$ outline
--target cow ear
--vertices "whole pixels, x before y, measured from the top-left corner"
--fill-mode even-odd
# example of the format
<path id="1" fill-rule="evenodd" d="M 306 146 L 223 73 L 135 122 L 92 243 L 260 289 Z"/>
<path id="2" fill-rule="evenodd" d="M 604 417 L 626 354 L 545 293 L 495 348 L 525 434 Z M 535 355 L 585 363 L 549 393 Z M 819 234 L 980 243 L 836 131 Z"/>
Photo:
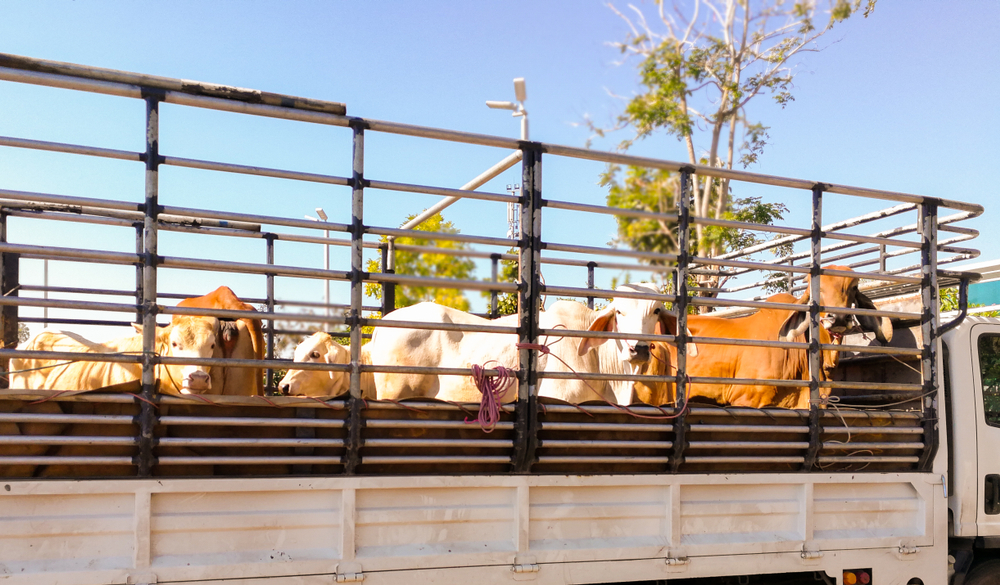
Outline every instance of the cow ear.
<path id="1" fill-rule="evenodd" d="M 887 345 L 892 339 L 893 333 L 893 329 L 890 318 L 884 317 L 878 317 L 867 315 L 857 315 L 856 317 L 862 329 L 868 331 L 874 332 L 877 338 L 883 345 Z M 864 309 L 878 310 L 871 300 L 859 291 L 857 291 L 855 297 L 856 307 Z"/>
<path id="2" fill-rule="evenodd" d="M 779 330 L 778 341 L 794 341 L 796 337 L 804 335 L 809 326 L 809 321 L 807 313 L 803 311 L 793 311 L 785 321 Z"/>
<path id="3" fill-rule="evenodd" d="M 350 350 L 341 345 L 331 338 L 326 340 L 327 351 L 326 352 L 325 359 L 326 363 L 339 364 L 345 364 L 350 362 Z"/>
<path id="4" fill-rule="evenodd" d="M 616 321 L 615 318 L 617 311 L 613 303 L 598 314 L 596 319 L 588 329 L 588 331 L 605 331 L 610 332 L 615 330 Z M 608 339 L 586 338 L 582 338 L 580 346 L 578 351 L 578 355 L 583 356 L 591 350 L 605 343 Z"/>
<path id="5" fill-rule="evenodd" d="M 133 323 L 130 325 L 132 325 L 137 333 L 141 334 L 143 331 L 143 325 L 139 323 Z"/>
<path id="6" fill-rule="evenodd" d="M 674 313 L 667 311 L 661 311 L 659 315 L 659 319 L 656 325 L 655 333 L 659 335 L 677 335 L 677 318 Z M 696 344 L 692 342 L 688 342 L 686 346 L 686 352 L 689 357 L 696 357 L 698 354 L 698 349 Z M 690 329 L 687 329 L 687 336 L 692 336 Z"/>

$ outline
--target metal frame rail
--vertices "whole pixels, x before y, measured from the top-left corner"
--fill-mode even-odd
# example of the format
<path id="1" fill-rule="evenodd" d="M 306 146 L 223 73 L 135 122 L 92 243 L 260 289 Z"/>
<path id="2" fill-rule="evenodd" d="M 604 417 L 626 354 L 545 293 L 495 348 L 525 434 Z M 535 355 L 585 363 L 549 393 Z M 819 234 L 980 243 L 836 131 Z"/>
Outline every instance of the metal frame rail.
<path id="1" fill-rule="evenodd" d="M 933 392 L 937 385 L 937 265 L 979 254 L 952 244 L 975 236 L 975 231 L 949 224 L 982 214 L 981 206 L 949 200 L 801 180 L 346 116 L 343 105 L 0 54 L 0 79 L 141 99 L 146 103 L 146 149 L 140 153 L 0 136 L 0 145 L 142 162 L 147 170 L 143 204 L 0 189 L 0 288 L 5 341 L 16 335 L 17 307 L 28 306 L 135 313 L 145 326 L 141 356 L 87 355 L 92 360 L 142 363 L 141 396 L 85 397 L 99 402 L 133 405 L 137 439 L 103 441 L 136 447 L 130 461 L 145 477 L 158 465 L 211 464 L 315 465 L 330 472 L 351 474 L 403 465 L 467 463 L 473 471 L 560 472 L 575 464 L 605 465 L 592 473 L 640 466 L 637 471 L 695 471 L 711 465 L 754 464 L 765 470 L 809 469 L 841 463 L 902 464 L 927 469 L 937 449 Z M 501 408 L 500 439 L 482 438 L 461 420 L 467 407 L 426 403 L 403 409 L 387 404 L 365 404 L 361 391 L 361 375 L 370 372 L 435 372 L 445 375 L 467 375 L 469 370 L 361 365 L 362 326 L 447 329 L 439 324 L 380 321 L 363 317 L 363 284 L 380 283 L 388 293 L 400 284 L 518 293 L 518 328 L 455 326 L 451 329 L 514 333 L 521 342 L 517 402 Z M 350 327 L 351 364 L 295 366 L 350 373 L 350 391 L 345 400 L 311 402 L 275 397 L 296 416 L 246 418 L 206 416 L 195 401 L 156 393 L 155 367 L 160 364 L 252 365 L 231 360 L 166 358 L 156 355 L 154 332 L 159 313 L 261 318 L 268 321 L 269 348 L 273 348 L 274 321 L 282 317 Z M 364 270 L 363 249 L 380 246 L 364 236 L 427 237 L 429 233 L 364 224 L 364 195 L 369 188 L 521 204 L 521 239 L 433 233 L 433 238 L 518 250 L 519 283 L 428 278 Z M 164 156 L 158 152 L 159 106 L 166 103 L 351 128 L 353 138 L 351 178 Z M 539 370 L 536 344 L 542 335 L 672 342 L 677 347 L 676 374 L 651 378 L 636 375 L 576 374 L 586 380 L 648 380 L 675 383 L 678 400 L 671 408 L 552 405 L 537 398 L 538 381 L 569 377 Z M 168 165 L 337 185 L 352 189 L 350 225 L 166 206 L 158 200 L 158 168 Z M 519 196 L 378 181 L 364 176 L 365 136 L 370 131 L 510 149 L 521 152 L 523 188 Z M 687 377 L 689 343 L 775 347 L 808 351 L 809 381 L 756 381 L 810 389 L 809 412 L 704 407 L 687 403 L 691 383 L 727 384 L 752 381 Z M 544 199 L 541 160 L 548 155 L 655 168 L 680 173 L 682 190 L 677 214 L 661 214 Z M 742 223 L 692 216 L 688 194 L 695 177 L 713 177 L 811 192 L 812 222 L 810 229 Z M 20 257 L 135 265 L 136 305 L 19 297 L 13 286 Z M 678 312 L 677 336 L 540 329 L 538 316 L 544 294 L 592 299 L 613 296 L 669 301 Z M 677 221 L 680 247 L 677 254 L 626 251 L 544 241 L 542 222 L 544 208 Z M 267 311 L 256 313 L 159 306 L 156 274 L 160 267 L 262 274 L 267 278 Z M 769 307 L 809 312 L 809 343 L 690 337 L 685 326 L 689 306 Z M 137 230 L 136 254 L 7 243 L 6 218 L 13 215 L 131 226 Z M 810 302 L 806 305 L 715 299 L 689 289 L 689 275 L 719 273 L 735 275 L 760 270 L 811 276 Z M 920 319 L 923 343 L 918 349 L 820 344 L 819 320 L 822 312 Z M 922 314 L 821 306 L 820 275 L 864 278 L 920 287 L 925 309 Z M 821 352 L 831 350 L 921 357 L 921 384 L 865 384 L 821 380 Z M 161 229 L 266 239 L 265 264 L 226 262 L 161 256 L 156 237 Z M 350 284 L 350 302 L 343 315 L 325 317 L 275 312 L 273 282 L 279 276 L 339 280 Z M 697 223 L 786 234 L 764 246 L 718 259 L 692 255 L 689 231 Z M 824 408 L 824 387 L 919 393 L 920 412 L 833 413 Z M 594 288 L 594 268 L 640 267 L 675 274 L 674 294 L 660 295 L 606 291 Z M 322 270 L 275 264 L 273 246 L 282 240 L 350 246 L 350 271 Z M 178 438 L 161 436 L 163 429 L 212 424 L 315 428 L 313 435 L 264 439 Z M 882 211 L 829 226 L 822 226 L 823 195 L 828 193 L 904 203 Z M 164 447 L 234 447 L 238 445 L 304 449 L 311 453 L 333 448 L 333 455 L 237 457 L 217 454 L 199 459 L 165 454 Z M 848 255 L 878 254 L 879 272 L 856 272 L 874 261 L 856 262 L 849 271 L 822 269 L 823 254 L 866 244 L 874 245 Z M 543 284 L 539 275 L 544 263 L 587 267 L 587 289 Z M 864 237 L 840 230 L 917 209 L 917 224 Z M 809 264 L 795 265 L 802 253 L 769 262 L 752 261 L 750 255 L 783 242 L 809 239 Z M 431 449 L 445 446 L 509 450 L 509 454 L 467 455 L 396 455 L 379 449 Z M 832 438 L 843 431 L 865 435 L 863 428 L 885 416 L 906 423 L 898 429 L 879 428 L 871 440 L 846 447 Z M 721 439 L 703 433 L 739 433 L 794 434 L 805 440 L 779 442 Z M 349 240 L 260 231 L 260 224 L 345 233 Z M 462 436 L 409 439 L 391 432 L 411 428 L 459 431 Z M 0 421 L 32 424 L 56 415 L 27 410 L 0 415 Z M 838 455 L 839 450 L 861 447 L 902 451 L 896 455 L 862 457 Z M 920 265 L 887 270 L 886 259 L 920 251 Z M 98 444 L 96 437 L 61 438 L 50 436 L 31 439 L 38 444 Z M 0 457 L 0 462 L 50 466 L 52 457 Z M 513 255 L 465 250 L 460 254 L 490 258 L 494 264 Z M 290 365 L 268 353 L 267 359 L 253 365 L 271 369 Z M 158 412 L 157 404 L 198 414 L 189 418 Z M 96 424 L 100 418 L 64 414 L 61 421 Z M 268 409 L 252 400 L 221 400 L 221 404 Z M 623 257 L 650 265 L 607 262 L 594 257 Z M 33 353 L 0 348 L 0 360 Z M 68 463 L 101 464 L 100 458 L 70 457 Z M 938 228 L 961 235 L 944 242 L 937 241 Z M 939 208 L 958 209 L 958 215 L 938 220 Z M 35 352 L 56 359 L 73 359 L 65 353 Z M 600 432 L 622 432 L 625 439 L 607 439 Z M 336 429 L 337 436 L 319 436 L 319 429 Z M 82 400 L 80 396 L 62 396 L 51 402 Z M 586 456 L 571 454 L 580 446 L 591 449 Z M 644 433 L 655 433 L 653 440 L 634 440 Z M 824 249 L 823 238 L 842 241 Z M 383 314 L 394 308 L 389 299 L 381 307 Z M 897 238 L 915 232 L 920 241 Z M 597 414 L 609 422 L 583 420 Z M 637 453 L 620 458 L 621 448 Z M 664 416 L 671 422 L 643 421 Z"/>

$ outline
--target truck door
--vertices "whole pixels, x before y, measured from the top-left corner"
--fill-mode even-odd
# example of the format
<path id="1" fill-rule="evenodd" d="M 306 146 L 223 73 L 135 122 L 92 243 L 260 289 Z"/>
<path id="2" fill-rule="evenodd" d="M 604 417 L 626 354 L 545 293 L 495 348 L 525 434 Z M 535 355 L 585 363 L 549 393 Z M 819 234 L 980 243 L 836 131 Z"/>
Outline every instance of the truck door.
<path id="1" fill-rule="evenodd" d="M 1000 326 L 991 324 L 977 324 L 971 330 L 975 379 L 978 474 L 978 503 L 977 522 L 980 536 L 1000 535 Z M 955 453 L 956 457 L 970 456 L 970 453 Z M 959 425 L 964 421 L 954 421 Z"/>

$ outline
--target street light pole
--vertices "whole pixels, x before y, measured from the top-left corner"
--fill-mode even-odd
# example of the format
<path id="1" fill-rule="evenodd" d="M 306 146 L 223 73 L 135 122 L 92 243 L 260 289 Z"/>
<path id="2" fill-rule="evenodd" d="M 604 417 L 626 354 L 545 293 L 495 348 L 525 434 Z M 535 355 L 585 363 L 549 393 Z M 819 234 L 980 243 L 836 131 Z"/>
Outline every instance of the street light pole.
<path id="1" fill-rule="evenodd" d="M 526 99 L 526 90 L 524 78 L 515 78 L 513 81 L 514 85 L 516 102 L 502 101 L 486 101 L 488 108 L 512 110 L 512 117 L 521 117 L 520 136 L 522 141 L 527 141 L 529 136 L 528 115 L 523 103 Z M 508 232 L 507 237 L 513 239 L 519 238 L 519 227 L 520 207 L 518 203 L 508 202 Z M 507 190 L 513 194 L 514 190 L 519 190 L 519 185 L 508 185 Z"/>
<path id="2" fill-rule="evenodd" d="M 325 285 L 324 290 L 324 298 L 325 312 L 327 317 L 331 317 L 330 302 L 330 283 L 328 278 L 324 280 Z M 306 219 L 327 222 L 328 216 L 322 207 L 315 208 L 318 218 L 306 215 Z M 330 271 L 330 248 L 329 243 L 324 243 L 324 270 Z M 329 240 L 329 230 L 324 230 L 324 238 Z"/>

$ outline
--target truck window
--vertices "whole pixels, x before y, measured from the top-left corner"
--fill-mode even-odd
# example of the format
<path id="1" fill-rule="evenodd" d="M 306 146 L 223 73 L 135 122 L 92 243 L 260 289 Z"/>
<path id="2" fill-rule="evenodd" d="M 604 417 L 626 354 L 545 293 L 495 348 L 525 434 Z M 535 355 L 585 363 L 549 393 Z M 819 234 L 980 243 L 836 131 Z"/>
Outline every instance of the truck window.
<path id="1" fill-rule="evenodd" d="M 1000 427 L 1000 335 L 981 335 L 978 341 L 978 345 L 981 381 L 983 392 L 986 423 L 992 426 Z"/>

